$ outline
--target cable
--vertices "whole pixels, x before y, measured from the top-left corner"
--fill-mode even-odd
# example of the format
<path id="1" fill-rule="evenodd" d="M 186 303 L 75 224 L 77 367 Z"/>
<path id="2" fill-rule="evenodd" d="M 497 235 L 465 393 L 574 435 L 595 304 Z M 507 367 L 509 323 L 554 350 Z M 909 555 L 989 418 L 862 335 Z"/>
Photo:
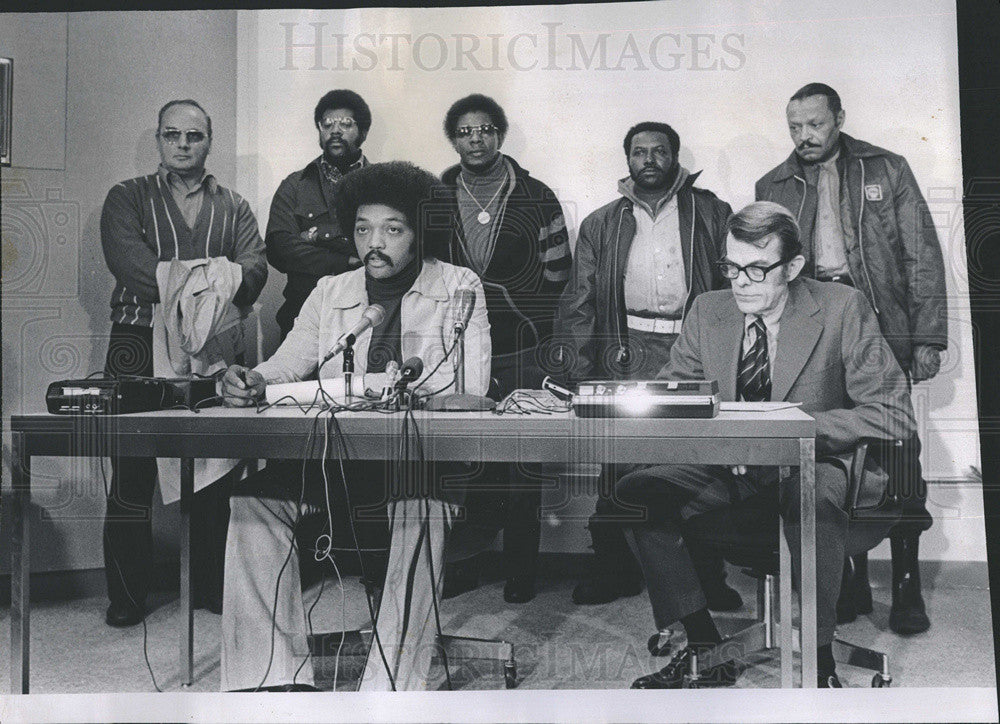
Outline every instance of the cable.
<path id="1" fill-rule="evenodd" d="M 349 485 L 344 467 L 344 458 L 350 459 L 343 433 L 335 414 L 330 413 L 330 423 L 336 428 L 338 443 L 338 458 L 348 511 L 348 517 L 355 549 L 358 554 L 363 578 L 367 581 L 369 579 L 357 534 L 353 513 L 354 509 L 350 499 Z M 395 680 L 393 676 L 379 635 L 375 607 L 367 585 L 364 585 L 365 595 L 373 627 L 373 638 L 390 682 L 391 690 L 396 691 Z"/>
<path id="2" fill-rule="evenodd" d="M 441 649 L 442 662 L 445 670 L 447 684 L 450 691 L 454 690 L 450 673 L 450 668 L 444 644 L 443 632 L 440 624 L 439 607 L 437 597 L 437 581 L 434 571 L 431 537 L 429 493 L 424 495 L 425 521 L 425 528 L 427 543 L 427 552 L 432 602 L 438 639 Z M 408 409 L 404 417 L 404 421 L 408 418 L 412 419 L 416 440 L 420 464 L 422 468 L 426 465 L 422 441 L 417 421 L 413 413 L 412 409 Z M 441 505 L 448 505 L 443 500 Z M 408 438 L 408 429 L 405 434 Z"/>
<path id="3" fill-rule="evenodd" d="M 296 507 L 296 513 L 291 532 L 289 549 L 284 562 L 280 570 L 275 583 L 275 589 L 272 608 L 269 657 L 266 670 L 259 684 L 253 690 L 260 691 L 266 681 L 273 663 L 276 627 L 276 613 L 280 588 L 280 581 L 296 547 L 295 537 L 302 513 L 306 482 L 306 467 L 315 435 L 316 425 L 320 415 L 316 415 L 311 433 L 307 437 L 303 458 L 300 493 L 298 503 Z"/>
<path id="4" fill-rule="evenodd" d="M 106 529 L 103 534 L 106 550 L 111 552 L 112 559 L 122 583 L 122 587 L 134 607 L 139 608 L 138 604 L 126 585 L 124 574 Z M 153 684 L 156 691 L 162 693 L 163 691 L 157 683 L 148 655 L 148 631 L 144 609 L 141 621 L 143 628 L 143 656 Z M 110 501 L 111 495 L 109 483 L 104 465 L 104 457 L 100 456 L 99 461 L 107 500 Z"/>

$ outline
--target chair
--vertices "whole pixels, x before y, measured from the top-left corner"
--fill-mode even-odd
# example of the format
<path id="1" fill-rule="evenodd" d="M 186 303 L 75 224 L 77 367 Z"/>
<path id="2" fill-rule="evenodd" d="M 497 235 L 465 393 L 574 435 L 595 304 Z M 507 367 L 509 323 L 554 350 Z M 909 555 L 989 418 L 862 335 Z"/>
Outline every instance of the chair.
<path id="1" fill-rule="evenodd" d="M 686 540 L 699 540 L 731 563 L 742 568 L 742 572 L 758 580 L 756 621 L 723 642 L 724 650 L 709 655 L 713 664 L 775 648 L 778 610 L 775 584 L 779 568 L 778 541 L 779 531 L 777 490 L 775 486 L 736 505 L 698 515 L 685 522 L 684 535 Z M 848 466 L 838 458 L 823 458 L 821 462 L 832 462 L 845 469 L 848 479 L 847 509 L 851 515 L 851 525 L 884 524 L 898 519 L 903 500 L 891 478 L 882 500 L 874 506 L 858 506 L 858 499 L 868 468 L 877 461 L 881 463 L 896 451 L 898 444 L 864 440 L 857 448 Z M 871 685 L 876 688 L 888 687 L 893 682 L 886 653 L 835 638 L 832 649 L 837 662 L 875 671 Z M 651 637 L 649 644 L 651 652 L 662 641 L 658 632 Z M 855 555 L 864 551 L 851 549 L 851 537 L 849 533 L 847 555 Z M 687 683 L 693 687 L 698 685 L 696 674 Z"/>

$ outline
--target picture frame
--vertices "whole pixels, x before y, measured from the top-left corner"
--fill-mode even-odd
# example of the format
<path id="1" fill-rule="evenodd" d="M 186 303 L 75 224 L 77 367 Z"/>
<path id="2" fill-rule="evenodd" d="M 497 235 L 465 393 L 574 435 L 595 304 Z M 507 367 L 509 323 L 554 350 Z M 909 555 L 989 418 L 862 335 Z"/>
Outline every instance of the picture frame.
<path id="1" fill-rule="evenodd" d="M 13 58 L 0 57 L 0 166 L 11 167 L 12 112 L 12 88 Z"/>

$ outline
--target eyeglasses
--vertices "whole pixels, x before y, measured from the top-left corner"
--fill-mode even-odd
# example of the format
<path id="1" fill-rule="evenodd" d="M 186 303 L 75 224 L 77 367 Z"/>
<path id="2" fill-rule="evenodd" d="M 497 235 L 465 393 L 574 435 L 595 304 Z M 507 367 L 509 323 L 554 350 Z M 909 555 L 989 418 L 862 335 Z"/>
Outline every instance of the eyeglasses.
<path id="1" fill-rule="evenodd" d="M 343 131 L 348 131 L 354 128 L 357 122 L 354 118 L 346 117 L 335 117 L 323 120 L 319 125 L 321 130 L 327 132 L 331 132 L 334 128 L 339 126 Z"/>
<path id="2" fill-rule="evenodd" d="M 720 261 L 716 263 L 722 275 L 731 280 L 736 280 L 741 271 L 745 272 L 748 279 L 754 282 L 762 282 L 765 278 L 768 272 L 787 263 L 787 260 L 780 260 L 769 266 L 765 267 L 754 265 L 741 266 L 729 261 Z"/>
<path id="3" fill-rule="evenodd" d="M 474 132 L 484 136 L 497 134 L 499 130 L 495 124 L 485 124 L 477 126 L 464 126 L 456 128 L 455 133 L 456 137 L 463 138 L 471 136 Z"/>
<path id="4" fill-rule="evenodd" d="M 191 145 L 203 142 L 208 137 L 203 131 L 192 130 L 185 132 L 174 129 L 169 129 L 157 133 L 164 141 L 170 145 L 177 145 L 183 135 L 185 138 L 185 144 Z"/>

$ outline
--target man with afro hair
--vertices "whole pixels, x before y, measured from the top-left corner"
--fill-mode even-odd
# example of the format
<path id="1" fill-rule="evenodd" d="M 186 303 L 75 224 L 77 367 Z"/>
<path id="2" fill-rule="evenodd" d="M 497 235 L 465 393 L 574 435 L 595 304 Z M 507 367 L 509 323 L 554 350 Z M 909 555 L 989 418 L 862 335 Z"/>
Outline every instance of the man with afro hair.
<path id="1" fill-rule="evenodd" d="M 388 488 L 396 476 L 385 462 L 346 463 L 343 480 L 335 462 L 277 460 L 244 483 L 233 497 L 226 557 L 222 636 L 222 689 L 298 691 L 314 687 L 295 538 L 322 551 L 323 526 L 332 524 L 333 532 L 358 530 L 348 545 L 362 551 L 391 537 L 382 603 L 378 607 L 376 627 L 381 645 L 372 647 L 362 681 L 363 690 L 416 689 L 427 686 L 433 650 L 433 602 L 440 595 L 445 538 L 454 514 L 455 493 L 437 487 L 441 474 L 430 463 L 420 469 L 421 492 L 406 497 Z M 490 372 L 490 333 L 482 286 L 474 271 L 439 260 L 440 252 L 425 234 L 436 178 L 407 162 L 368 165 L 345 178 L 338 194 L 337 216 L 352 236 L 355 252 L 364 265 L 350 272 L 322 277 L 304 303 L 293 328 L 273 356 L 253 369 L 231 366 L 222 382 L 227 406 L 249 406 L 262 399 L 267 385 L 302 380 L 317 374 L 323 381 L 342 377 L 342 364 L 323 361 L 340 337 L 357 325 L 368 305 L 377 303 L 386 310 L 382 323 L 358 335 L 355 344 L 355 377 L 366 378 L 365 388 L 382 389 L 371 377 L 385 371 L 388 362 L 420 357 L 428 374 L 413 384 L 432 391 L 449 386 L 455 374 L 451 364 L 442 364 L 451 345 L 459 288 L 473 288 L 477 301 L 466 331 L 465 379 L 469 394 L 485 394 Z M 309 537 L 307 518 L 319 519 L 319 528 Z M 426 557 L 429 548 L 433 565 L 433 581 Z M 357 513 L 353 526 L 345 516 Z"/>

